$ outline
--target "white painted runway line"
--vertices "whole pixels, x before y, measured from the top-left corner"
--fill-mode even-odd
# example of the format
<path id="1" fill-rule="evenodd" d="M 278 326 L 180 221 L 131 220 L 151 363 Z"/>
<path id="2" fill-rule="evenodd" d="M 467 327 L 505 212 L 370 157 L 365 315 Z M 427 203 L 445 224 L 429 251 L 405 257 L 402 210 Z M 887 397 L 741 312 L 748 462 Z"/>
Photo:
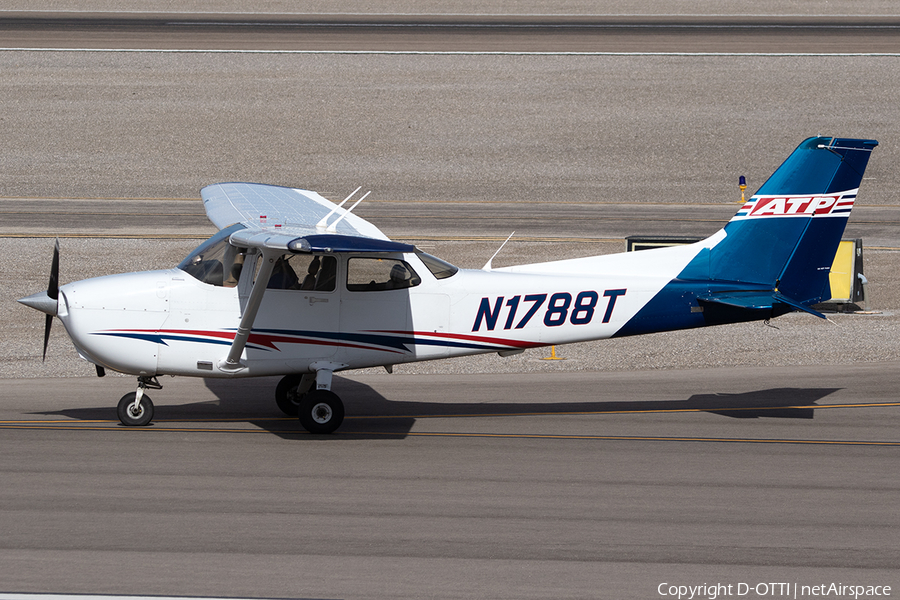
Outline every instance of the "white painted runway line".
<path id="1" fill-rule="evenodd" d="M 258 50 L 236 49 L 150 49 L 122 48 L 118 49 L 100 48 L 46 48 L 8 47 L 0 48 L 0 52 L 44 52 L 113 53 L 202 54 L 259 54 L 282 55 L 425 55 L 448 56 L 600 56 L 623 57 L 861 57 L 865 58 L 878 57 L 900 57 L 900 53 L 844 53 L 804 52 L 782 53 L 750 52 L 598 52 L 534 51 L 424 51 L 390 50 L 383 51 L 369 50 Z"/>

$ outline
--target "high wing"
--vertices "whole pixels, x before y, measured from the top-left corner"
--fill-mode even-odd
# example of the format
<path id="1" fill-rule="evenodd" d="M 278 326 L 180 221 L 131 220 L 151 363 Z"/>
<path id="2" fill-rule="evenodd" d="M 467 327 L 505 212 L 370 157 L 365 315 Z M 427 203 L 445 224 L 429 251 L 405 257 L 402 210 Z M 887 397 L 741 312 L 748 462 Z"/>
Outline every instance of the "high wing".
<path id="1" fill-rule="evenodd" d="M 378 252 L 393 251 L 406 252 L 414 249 L 410 245 L 393 242 L 374 225 L 329 201 L 314 191 L 269 185 L 246 183 L 221 183 L 202 188 L 201 195 L 208 218 L 220 229 L 240 223 L 244 228 L 232 234 L 230 240 L 233 245 L 296 252 Z"/>
<path id="2" fill-rule="evenodd" d="M 237 225 L 243 226 L 230 234 L 229 241 L 233 246 L 259 249 L 263 258 L 260 270 L 246 303 L 243 307 L 240 323 L 227 357 L 218 363 L 222 371 L 239 372 L 247 366 L 241 362 L 242 353 L 249 337 L 277 256 L 285 251 L 298 253 L 325 252 L 411 252 L 415 246 L 391 241 L 375 226 L 312 191 L 269 185 L 245 183 L 221 183 L 202 188 L 201 194 L 208 217 L 220 230 Z"/>

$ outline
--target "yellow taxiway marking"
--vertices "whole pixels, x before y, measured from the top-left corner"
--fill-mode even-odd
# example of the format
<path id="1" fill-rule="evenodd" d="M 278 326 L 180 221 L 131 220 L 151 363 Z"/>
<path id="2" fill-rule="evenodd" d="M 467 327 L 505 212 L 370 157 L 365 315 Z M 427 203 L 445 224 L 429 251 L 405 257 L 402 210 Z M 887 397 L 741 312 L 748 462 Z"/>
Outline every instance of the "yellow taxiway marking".
<path id="1" fill-rule="evenodd" d="M 900 447 L 900 441 L 839 440 L 794 439 L 784 438 L 737 438 L 715 437 L 661 436 L 622 436 L 562 434 L 553 435 L 541 434 L 466 433 L 440 432 L 411 432 L 403 434 L 409 436 L 434 437 L 504 438 L 525 439 L 584 440 L 609 441 L 645 441 L 680 442 L 760 443 L 818 445 L 889 446 Z M 354 432 L 350 435 L 397 435 L 397 433 L 385 432 Z"/>
<path id="2" fill-rule="evenodd" d="M 118 421 L 110 420 L 107 427 L 87 426 L 82 426 L 70 423 L 66 425 L 42 425 L 20 424 L 16 425 L 0 424 L 0 429 L 37 430 L 86 431 L 122 431 L 167 432 L 188 433 L 192 432 L 199 433 L 273 433 L 264 429 L 236 429 L 214 428 L 192 428 L 158 427 L 154 426 L 134 427 L 118 426 Z M 295 433 L 291 430 L 284 433 Z M 296 433 L 303 433 L 298 430 Z"/>
<path id="3" fill-rule="evenodd" d="M 181 212 L 169 213 L 147 212 L 140 212 L 130 211 L 126 212 L 118 211 L 101 211 L 97 210 L 87 211 L 66 211 L 54 210 L 32 211 L 12 211 L 0 210 L 0 214 L 7 215 L 32 215 L 36 216 L 55 215 L 59 215 L 70 216 L 74 215 L 83 216 L 139 216 L 154 217 L 191 216 L 206 217 L 206 213 L 194 212 Z"/>
<path id="4" fill-rule="evenodd" d="M 123 239 L 156 240 L 162 239 L 173 240 L 205 240 L 215 231 L 211 224 L 210 231 L 203 232 L 176 234 L 157 233 L 145 234 L 74 233 L 22 232 L 0 232 L 0 238 L 21 239 L 69 238 L 86 239 Z M 392 236 L 391 240 L 413 242 L 501 242 L 505 240 L 505 236 L 426 236 Z M 520 236 L 515 238 L 519 242 L 583 243 L 621 243 L 625 238 L 546 237 L 528 236 Z M 869 246 L 866 250 L 895 251 L 900 251 L 900 247 L 878 246 Z"/>
<path id="5" fill-rule="evenodd" d="M 602 199 L 582 200 L 539 200 L 517 199 L 513 200 L 505 199 L 415 199 L 380 198 L 367 201 L 372 204 L 409 204 L 413 205 L 426 204 L 499 204 L 578 205 L 618 205 L 659 206 L 668 207 L 672 205 L 661 202 L 624 202 L 620 200 L 606 200 Z M 203 200 L 199 197 L 114 197 L 12 196 L 0 195 L 0 200 L 47 201 L 130 201 L 143 202 L 147 201 L 162 202 L 190 202 L 199 203 Z M 740 203 L 741 202 L 691 202 L 682 204 L 678 206 L 722 206 Z M 856 208 L 900 209 L 900 205 L 894 204 L 867 204 L 858 204 Z M 336 197 L 345 195 L 341 192 L 327 190 L 319 193 L 326 197 L 331 196 Z"/>
<path id="6" fill-rule="evenodd" d="M 808 409 L 812 410 L 833 409 L 851 409 L 900 407 L 900 401 L 893 402 L 814 405 L 789 405 L 750 407 L 707 407 L 640 409 L 585 411 L 558 411 L 485 413 L 400 414 L 392 415 L 346 415 L 345 420 L 435 419 L 555 416 L 650 414 L 757 411 L 775 411 Z M 152 423 L 247 423 L 270 422 L 296 422 L 296 417 L 253 417 L 244 417 L 181 419 L 154 419 Z M 46 420 L 20 420 L 0 420 L 0 428 L 8 426 L 19 426 L 23 427 L 68 425 L 74 427 L 85 425 L 108 424 L 119 424 L 117 419 L 74 420 L 70 419 Z M 172 429 L 180 432 L 185 429 Z M 200 431 L 210 431 L 208 428 Z"/>
<path id="7" fill-rule="evenodd" d="M 443 432 L 410 432 L 403 435 L 426 437 L 463 437 L 486 438 L 539 439 L 617 441 L 655 441 L 678 442 L 717 442 L 740 443 L 760 443 L 846 445 L 900 446 L 900 441 L 840 440 L 797 439 L 783 438 L 745 438 L 674 436 L 624 436 L 581 434 L 523 434 Z M 397 435 L 397 432 L 354 432 L 349 435 Z"/>
<path id="8" fill-rule="evenodd" d="M 860 408 L 895 407 L 900 406 L 900 402 L 878 403 L 816 405 L 767 406 L 753 407 L 724 407 L 639 409 L 582 411 L 499 413 L 451 413 L 432 415 L 383 415 L 361 416 L 347 416 L 346 419 L 384 419 L 407 418 L 422 419 L 445 418 L 498 417 L 551 416 L 601 415 L 628 414 L 690 413 L 703 412 L 771 411 L 784 410 L 845 408 L 843 409 Z"/>
<path id="9" fill-rule="evenodd" d="M 673 436 L 625 436 L 582 434 L 489 433 L 469 432 L 425 432 L 403 431 L 353 431 L 351 432 L 339 432 L 329 435 L 336 439 L 366 436 L 473 438 L 512 439 L 535 439 L 577 441 L 647 441 L 670 442 L 707 442 L 730 443 L 863 446 L 900 447 L 900 441 L 766 438 L 712 437 Z M 67 425 L 40 426 L 36 425 L 5 425 L 0 425 L 0 429 L 15 429 L 81 431 L 123 431 L 183 433 L 284 434 L 303 436 L 311 434 L 298 430 L 271 431 L 263 429 L 189 428 L 155 427 L 106 427 Z"/>

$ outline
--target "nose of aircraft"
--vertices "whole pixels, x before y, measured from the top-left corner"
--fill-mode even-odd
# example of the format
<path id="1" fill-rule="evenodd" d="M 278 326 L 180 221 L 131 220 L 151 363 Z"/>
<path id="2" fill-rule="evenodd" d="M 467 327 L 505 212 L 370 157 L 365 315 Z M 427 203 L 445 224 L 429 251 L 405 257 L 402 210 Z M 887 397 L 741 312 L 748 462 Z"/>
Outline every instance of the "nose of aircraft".
<path id="1" fill-rule="evenodd" d="M 42 291 L 17 300 L 20 303 L 40 311 L 50 316 L 56 316 L 58 311 L 58 298 L 51 298 L 47 291 Z"/>

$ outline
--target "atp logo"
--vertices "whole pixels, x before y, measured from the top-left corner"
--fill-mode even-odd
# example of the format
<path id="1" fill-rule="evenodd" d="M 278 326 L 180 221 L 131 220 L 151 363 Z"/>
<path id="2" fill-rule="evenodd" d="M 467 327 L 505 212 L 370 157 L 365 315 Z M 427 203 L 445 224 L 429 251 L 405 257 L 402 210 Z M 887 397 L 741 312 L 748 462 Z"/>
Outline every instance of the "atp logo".
<path id="1" fill-rule="evenodd" d="M 855 194 L 848 195 L 838 194 L 832 195 L 785 197 L 765 196 L 755 197 L 742 208 L 737 216 L 750 217 L 786 217 L 848 214 L 852 208 L 855 198 Z"/>

